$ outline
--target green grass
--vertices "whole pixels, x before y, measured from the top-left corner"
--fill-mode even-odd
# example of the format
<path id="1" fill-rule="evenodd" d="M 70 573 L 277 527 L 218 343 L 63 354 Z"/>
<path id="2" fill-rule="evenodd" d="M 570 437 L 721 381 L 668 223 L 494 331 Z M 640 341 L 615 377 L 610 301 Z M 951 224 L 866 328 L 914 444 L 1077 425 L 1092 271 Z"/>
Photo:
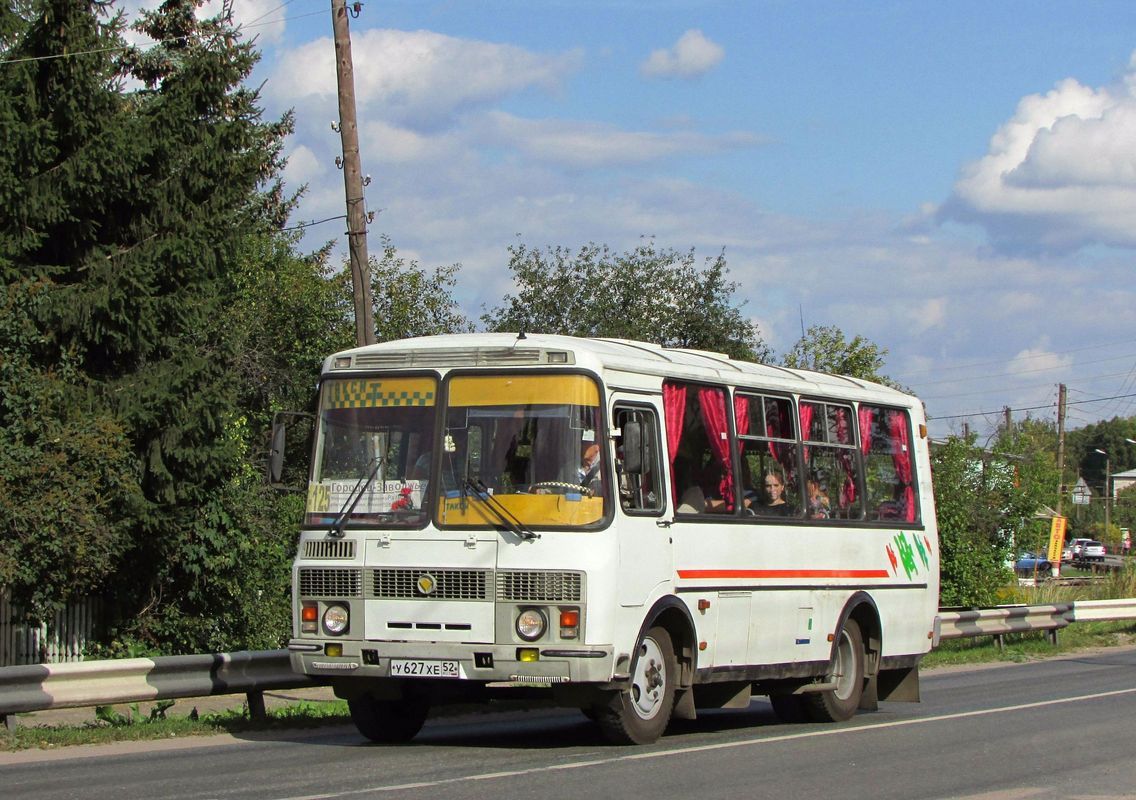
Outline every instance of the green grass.
<path id="1" fill-rule="evenodd" d="M 301 702 L 268 710 L 264 720 L 251 720 L 245 710 L 231 710 L 201 715 L 166 715 L 171 703 L 164 701 L 144 711 L 135 703 L 126 714 L 105 706 L 92 710 L 92 720 L 79 725 L 41 726 L 17 726 L 13 731 L 0 730 L 0 749 L 9 751 L 36 748 L 46 749 L 85 744 L 101 744 L 129 741 L 182 738 L 223 733 L 237 734 L 246 732 L 318 727 L 331 724 L 342 724 L 350 721 L 346 702 Z"/>

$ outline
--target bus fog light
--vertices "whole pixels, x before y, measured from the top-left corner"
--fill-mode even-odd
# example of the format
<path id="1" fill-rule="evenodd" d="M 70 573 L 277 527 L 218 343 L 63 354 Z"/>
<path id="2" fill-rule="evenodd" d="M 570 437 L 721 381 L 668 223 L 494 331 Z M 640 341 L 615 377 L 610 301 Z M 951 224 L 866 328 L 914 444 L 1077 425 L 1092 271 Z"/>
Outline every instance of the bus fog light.
<path id="1" fill-rule="evenodd" d="M 336 643 L 332 644 L 330 643 L 325 645 L 325 655 L 332 657 L 341 657 L 343 654 L 343 648 L 342 644 Z"/>
<path id="2" fill-rule="evenodd" d="M 516 623 L 517 634 L 526 641 L 533 641 L 539 638 L 545 633 L 547 626 L 547 618 L 542 610 L 534 608 L 522 610 L 518 617 Z"/>
<path id="3" fill-rule="evenodd" d="M 330 605 L 325 611 L 323 617 L 323 625 L 326 632 L 332 635 L 339 635 L 345 632 L 348 627 L 349 618 L 348 611 L 344 606 L 338 605 Z"/>
<path id="4" fill-rule="evenodd" d="M 535 648 L 517 648 L 517 660 L 520 662 L 535 662 L 539 661 L 539 651 Z"/>

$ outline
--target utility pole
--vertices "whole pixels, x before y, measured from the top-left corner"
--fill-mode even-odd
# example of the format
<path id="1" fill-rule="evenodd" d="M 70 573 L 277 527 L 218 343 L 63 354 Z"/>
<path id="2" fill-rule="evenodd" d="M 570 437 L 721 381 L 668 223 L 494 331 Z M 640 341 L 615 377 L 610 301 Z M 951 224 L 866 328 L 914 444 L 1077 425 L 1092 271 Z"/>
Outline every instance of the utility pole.
<path id="1" fill-rule="evenodd" d="M 1004 422 L 1006 435 L 1009 436 L 1012 430 L 1012 409 L 1008 406 L 1004 406 Z"/>
<path id="2" fill-rule="evenodd" d="M 1062 382 L 1059 386 L 1057 417 L 1057 433 L 1058 437 L 1057 458 L 1057 467 L 1059 475 L 1059 491 L 1056 508 L 1056 512 L 1059 516 L 1063 515 L 1062 509 L 1065 490 L 1065 486 L 1063 482 L 1064 471 L 1065 445 L 1066 388 Z"/>
<path id="3" fill-rule="evenodd" d="M 337 68 L 338 99 L 340 120 L 338 125 L 342 146 L 342 167 L 345 185 L 348 246 L 352 278 L 357 341 L 359 346 L 376 343 L 375 335 L 366 230 L 367 220 L 363 190 L 364 185 L 359 147 L 353 74 L 353 66 L 348 15 L 358 16 L 363 3 L 354 1 L 349 12 L 346 0 L 331 0 L 332 17 Z"/>

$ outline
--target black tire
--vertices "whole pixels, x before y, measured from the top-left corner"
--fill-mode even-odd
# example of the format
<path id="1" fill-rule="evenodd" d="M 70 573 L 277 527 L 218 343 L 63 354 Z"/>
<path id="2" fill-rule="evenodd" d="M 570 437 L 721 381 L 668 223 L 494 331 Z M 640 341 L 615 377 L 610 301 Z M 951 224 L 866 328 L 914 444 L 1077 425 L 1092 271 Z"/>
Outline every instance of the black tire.
<path id="1" fill-rule="evenodd" d="M 859 705 L 865 685 L 865 650 L 859 624 L 854 619 L 847 619 L 837 637 L 837 644 L 832 665 L 824 680 L 838 684 L 835 689 L 801 695 L 809 718 L 817 722 L 843 722 L 853 717 Z"/>
<path id="2" fill-rule="evenodd" d="M 796 724 L 806 722 L 809 718 L 801 695 L 770 695 L 769 701 L 778 720 L 783 723 Z"/>
<path id="3" fill-rule="evenodd" d="M 392 744 L 409 742 L 422 728 L 429 711 L 429 703 L 425 698 L 407 697 L 396 700 L 378 700 L 368 694 L 347 700 L 352 720 L 361 734 L 373 742 Z"/>
<path id="4" fill-rule="evenodd" d="M 663 627 L 653 627 L 645 633 L 638 646 L 636 656 L 632 664 L 631 680 L 627 689 L 613 693 L 606 705 L 594 707 L 595 719 L 607 739 L 616 744 L 651 744 L 658 740 L 668 726 L 674 706 L 678 665 L 671 637 Z"/>

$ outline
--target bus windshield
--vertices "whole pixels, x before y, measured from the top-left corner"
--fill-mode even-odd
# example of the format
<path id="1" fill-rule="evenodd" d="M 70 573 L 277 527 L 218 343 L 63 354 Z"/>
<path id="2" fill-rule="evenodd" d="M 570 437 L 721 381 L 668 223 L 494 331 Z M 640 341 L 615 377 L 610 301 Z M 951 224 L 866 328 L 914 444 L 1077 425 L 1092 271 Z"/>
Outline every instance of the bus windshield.
<path id="1" fill-rule="evenodd" d="M 603 454 L 599 391 L 594 379 L 578 374 L 456 376 L 448 382 L 443 459 L 439 469 L 443 492 L 438 501 L 438 523 L 444 527 L 497 525 L 517 522 L 524 526 L 572 527 L 593 525 L 604 520 L 606 491 L 602 467 Z"/>
<path id="2" fill-rule="evenodd" d="M 403 527 L 421 527 L 428 521 L 430 503 L 429 478 L 432 439 L 436 416 L 437 379 L 430 377 L 330 379 L 324 382 L 321 392 L 317 446 L 308 493 L 305 521 L 309 526 L 362 524 Z"/>

